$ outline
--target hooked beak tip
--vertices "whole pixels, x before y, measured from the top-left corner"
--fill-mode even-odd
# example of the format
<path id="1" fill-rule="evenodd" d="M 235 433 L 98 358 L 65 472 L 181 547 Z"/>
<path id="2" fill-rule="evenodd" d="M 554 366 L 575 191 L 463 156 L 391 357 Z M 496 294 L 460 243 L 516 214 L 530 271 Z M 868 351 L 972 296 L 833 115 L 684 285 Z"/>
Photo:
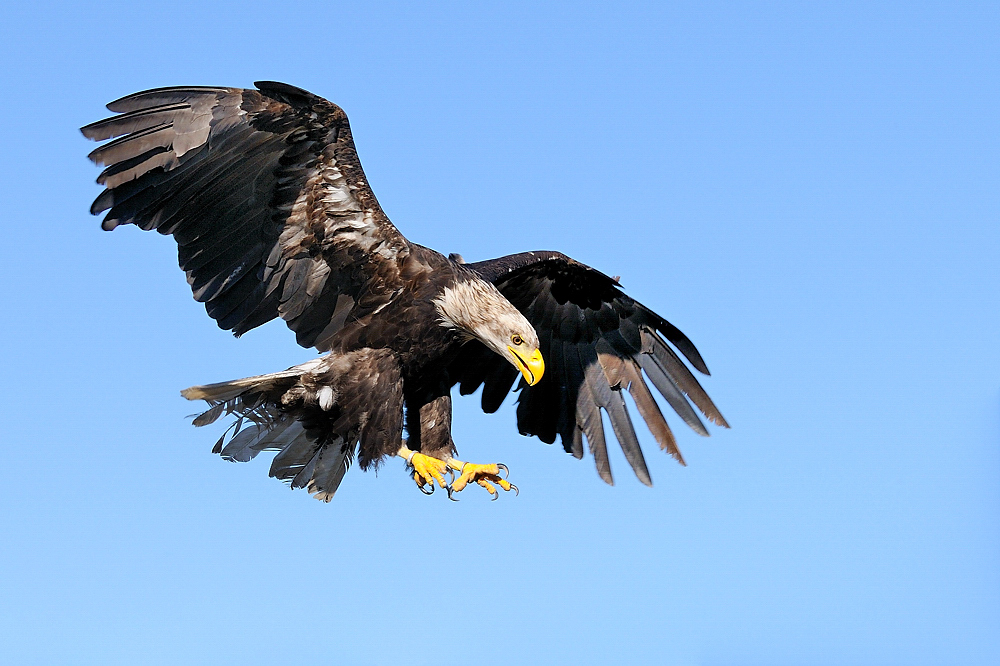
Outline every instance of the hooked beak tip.
<path id="1" fill-rule="evenodd" d="M 530 386 L 537 384 L 541 379 L 544 373 L 544 361 L 540 351 L 536 349 L 526 359 L 512 347 L 508 347 L 518 362 L 519 368 L 526 383 Z"/>

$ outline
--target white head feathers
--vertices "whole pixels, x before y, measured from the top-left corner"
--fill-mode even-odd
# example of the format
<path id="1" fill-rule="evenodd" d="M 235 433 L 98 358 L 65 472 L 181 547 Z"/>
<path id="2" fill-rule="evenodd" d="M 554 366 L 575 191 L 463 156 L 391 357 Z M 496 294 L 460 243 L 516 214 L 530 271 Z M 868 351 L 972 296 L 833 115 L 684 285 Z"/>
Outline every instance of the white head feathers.
<path id="1" fill-rule="evenodd" d="M 441 325 L 450 328 L 455 328 L 478 339 L 492 349 L 503 356 L 510 356 L 508 349 L 512 336 L 519 336 L 527 347 L 533 350 L 538 348 L 539 342 L 535 330 L 523 315 L 490 283 L 477 277 L 457 282 L 453 285 L 445 288 L 434 302 L 441 317 Z"/>

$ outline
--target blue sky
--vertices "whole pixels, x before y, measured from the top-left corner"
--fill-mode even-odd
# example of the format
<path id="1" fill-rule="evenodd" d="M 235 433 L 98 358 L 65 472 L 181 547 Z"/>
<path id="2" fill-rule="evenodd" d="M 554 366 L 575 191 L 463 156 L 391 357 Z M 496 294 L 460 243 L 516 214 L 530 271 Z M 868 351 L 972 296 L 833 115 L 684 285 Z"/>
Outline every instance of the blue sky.
<path id="1" fill-rule="evenodd" d="M 777 3 L 466 5 L 214 2 L 62 4 L 44 1 L 0 8 L 0 140 L 4 254 L 3 457 L 7 481 L 0 485 L 0 643 L 10 663 L 125 664 L 321 662 L 344 664 L 431 664 L 473 658 L 520 663 L 755 664 L 993 664 L 1000 649 L 1000 250 L 999 13 L 991 3 Z M 86 210 L 99 191 L 78 127 L 106 115 L 102 104 L 135 90 L 178 83 L 247 86 L 260 79 L 283 80 L 329 98 L 348 112 L 365 171 L 387 214 L 411 240 L 474 260 L 530 249 L 558 249 L 621 279 L 630 294 L 670 319 L 696 342 L 714 373 L 704 384 L 734 427 L 703 440 L 672 419 L 689 467 L 675 465 L 641 432 L 655 487 L 642 487 L 614 451 L 615 488 L 604 486 L 592 465 L 516 433 L 510 399 L 498 415 L 483 416 L 474 397 L 457 401 L 454 435 L 466 459 L 506 462 L 522 494 L 493 503 L 469 491 L 460 503 L 420 495 L 393 461 L 375 475 L 351 471 L 334 502 L 324 505 L 267 478 L 267 462 L 231 465 L 209 454 L 217 433 L 191 429 L 181 387 L 275 370 L 312 357 L 279 322 L 233 340 L 190 298 L 169 239 L 128 228 L 105 234 Z"/>

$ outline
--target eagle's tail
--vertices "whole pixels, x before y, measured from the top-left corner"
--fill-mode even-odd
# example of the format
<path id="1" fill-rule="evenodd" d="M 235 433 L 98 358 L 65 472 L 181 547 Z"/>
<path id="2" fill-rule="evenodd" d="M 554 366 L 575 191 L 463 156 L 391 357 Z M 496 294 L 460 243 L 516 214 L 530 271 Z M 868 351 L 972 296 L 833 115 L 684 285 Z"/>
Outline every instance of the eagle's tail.
<path id="1" fill-rule="evenodd" d="M 234 416 L 235 420 L 219 439 L 212 451 L 230 462 L 247 462 L 263 451 L 278 451 L 272 462 L 270 475 L 287 483 L 293 488 L 306 487 L 316 498 L 330 501 L 352 462 L 360 440 L 362 466 L 373 464 L 385 451 L 371 451 L 373 435 L 379 434 L 385 450 L 397 451 L 401 439 L 402 401 L 398 369 L 392 358 L 370 350 L 339 355 L 330 355 L 295 366 L 285 371 L 185 389 L 180 393 L 189 400 L 205 400 L 210 408 L 194 418 L 193 424 L 200 427 L 213 423 L 224 415 Z M 380 379 L 396 388 L 394 392 L 378 391 Z"/>
<path id="2" fill-rule="evenodd" d="M 320 441 L 316 432 L 309 433 L 297 410 L 289 408 L 289 394 L 301 393 L 302 379 L 320 364 L 320 358 L 284 371 L 188 388 L 180 393 L 189 400 L 205 400 L 211 407 L 194 418 L 193 425 L 199 427 L 212 424 L 225 414 L 237 417 L 215 444 L 213 452 L 232 462 L 247 462 L 263 451 L 278 451 L 269 474 L 287 483 L 293 488 L 306 487 L 319 499 L 328 501 L 333 497 L 353 459 L 354 446 L 345 446 L 343 441 Z M 315 464 L 320 457 L 325 459 L 324 475 L 315 474 Z"/>

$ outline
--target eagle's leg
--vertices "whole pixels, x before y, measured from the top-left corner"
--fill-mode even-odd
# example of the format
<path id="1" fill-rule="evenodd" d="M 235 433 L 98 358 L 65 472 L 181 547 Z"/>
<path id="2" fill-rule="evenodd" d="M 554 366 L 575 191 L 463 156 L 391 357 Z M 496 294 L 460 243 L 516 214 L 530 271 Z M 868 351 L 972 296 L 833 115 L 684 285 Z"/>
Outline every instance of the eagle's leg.
<path id="1" fill-rule="evenodd" d="M 422 404 L 415 400 L 407 402 L 406 418 L 409 440 L 404 442 L 397 455 L 404 458 L 415 482 L 420 490 L 426 494 L 432 493 L 435 487 L 435 482 L 451 494 L 451 484 L 445 481 L 444 474 L 454 478 L 454 474 L 448 467 L 447 461 L 455 451 L 450 433 L 451 411 L 451 402 L 447 387 L 442 389 L 443 395 L 431 398 Z"/>

